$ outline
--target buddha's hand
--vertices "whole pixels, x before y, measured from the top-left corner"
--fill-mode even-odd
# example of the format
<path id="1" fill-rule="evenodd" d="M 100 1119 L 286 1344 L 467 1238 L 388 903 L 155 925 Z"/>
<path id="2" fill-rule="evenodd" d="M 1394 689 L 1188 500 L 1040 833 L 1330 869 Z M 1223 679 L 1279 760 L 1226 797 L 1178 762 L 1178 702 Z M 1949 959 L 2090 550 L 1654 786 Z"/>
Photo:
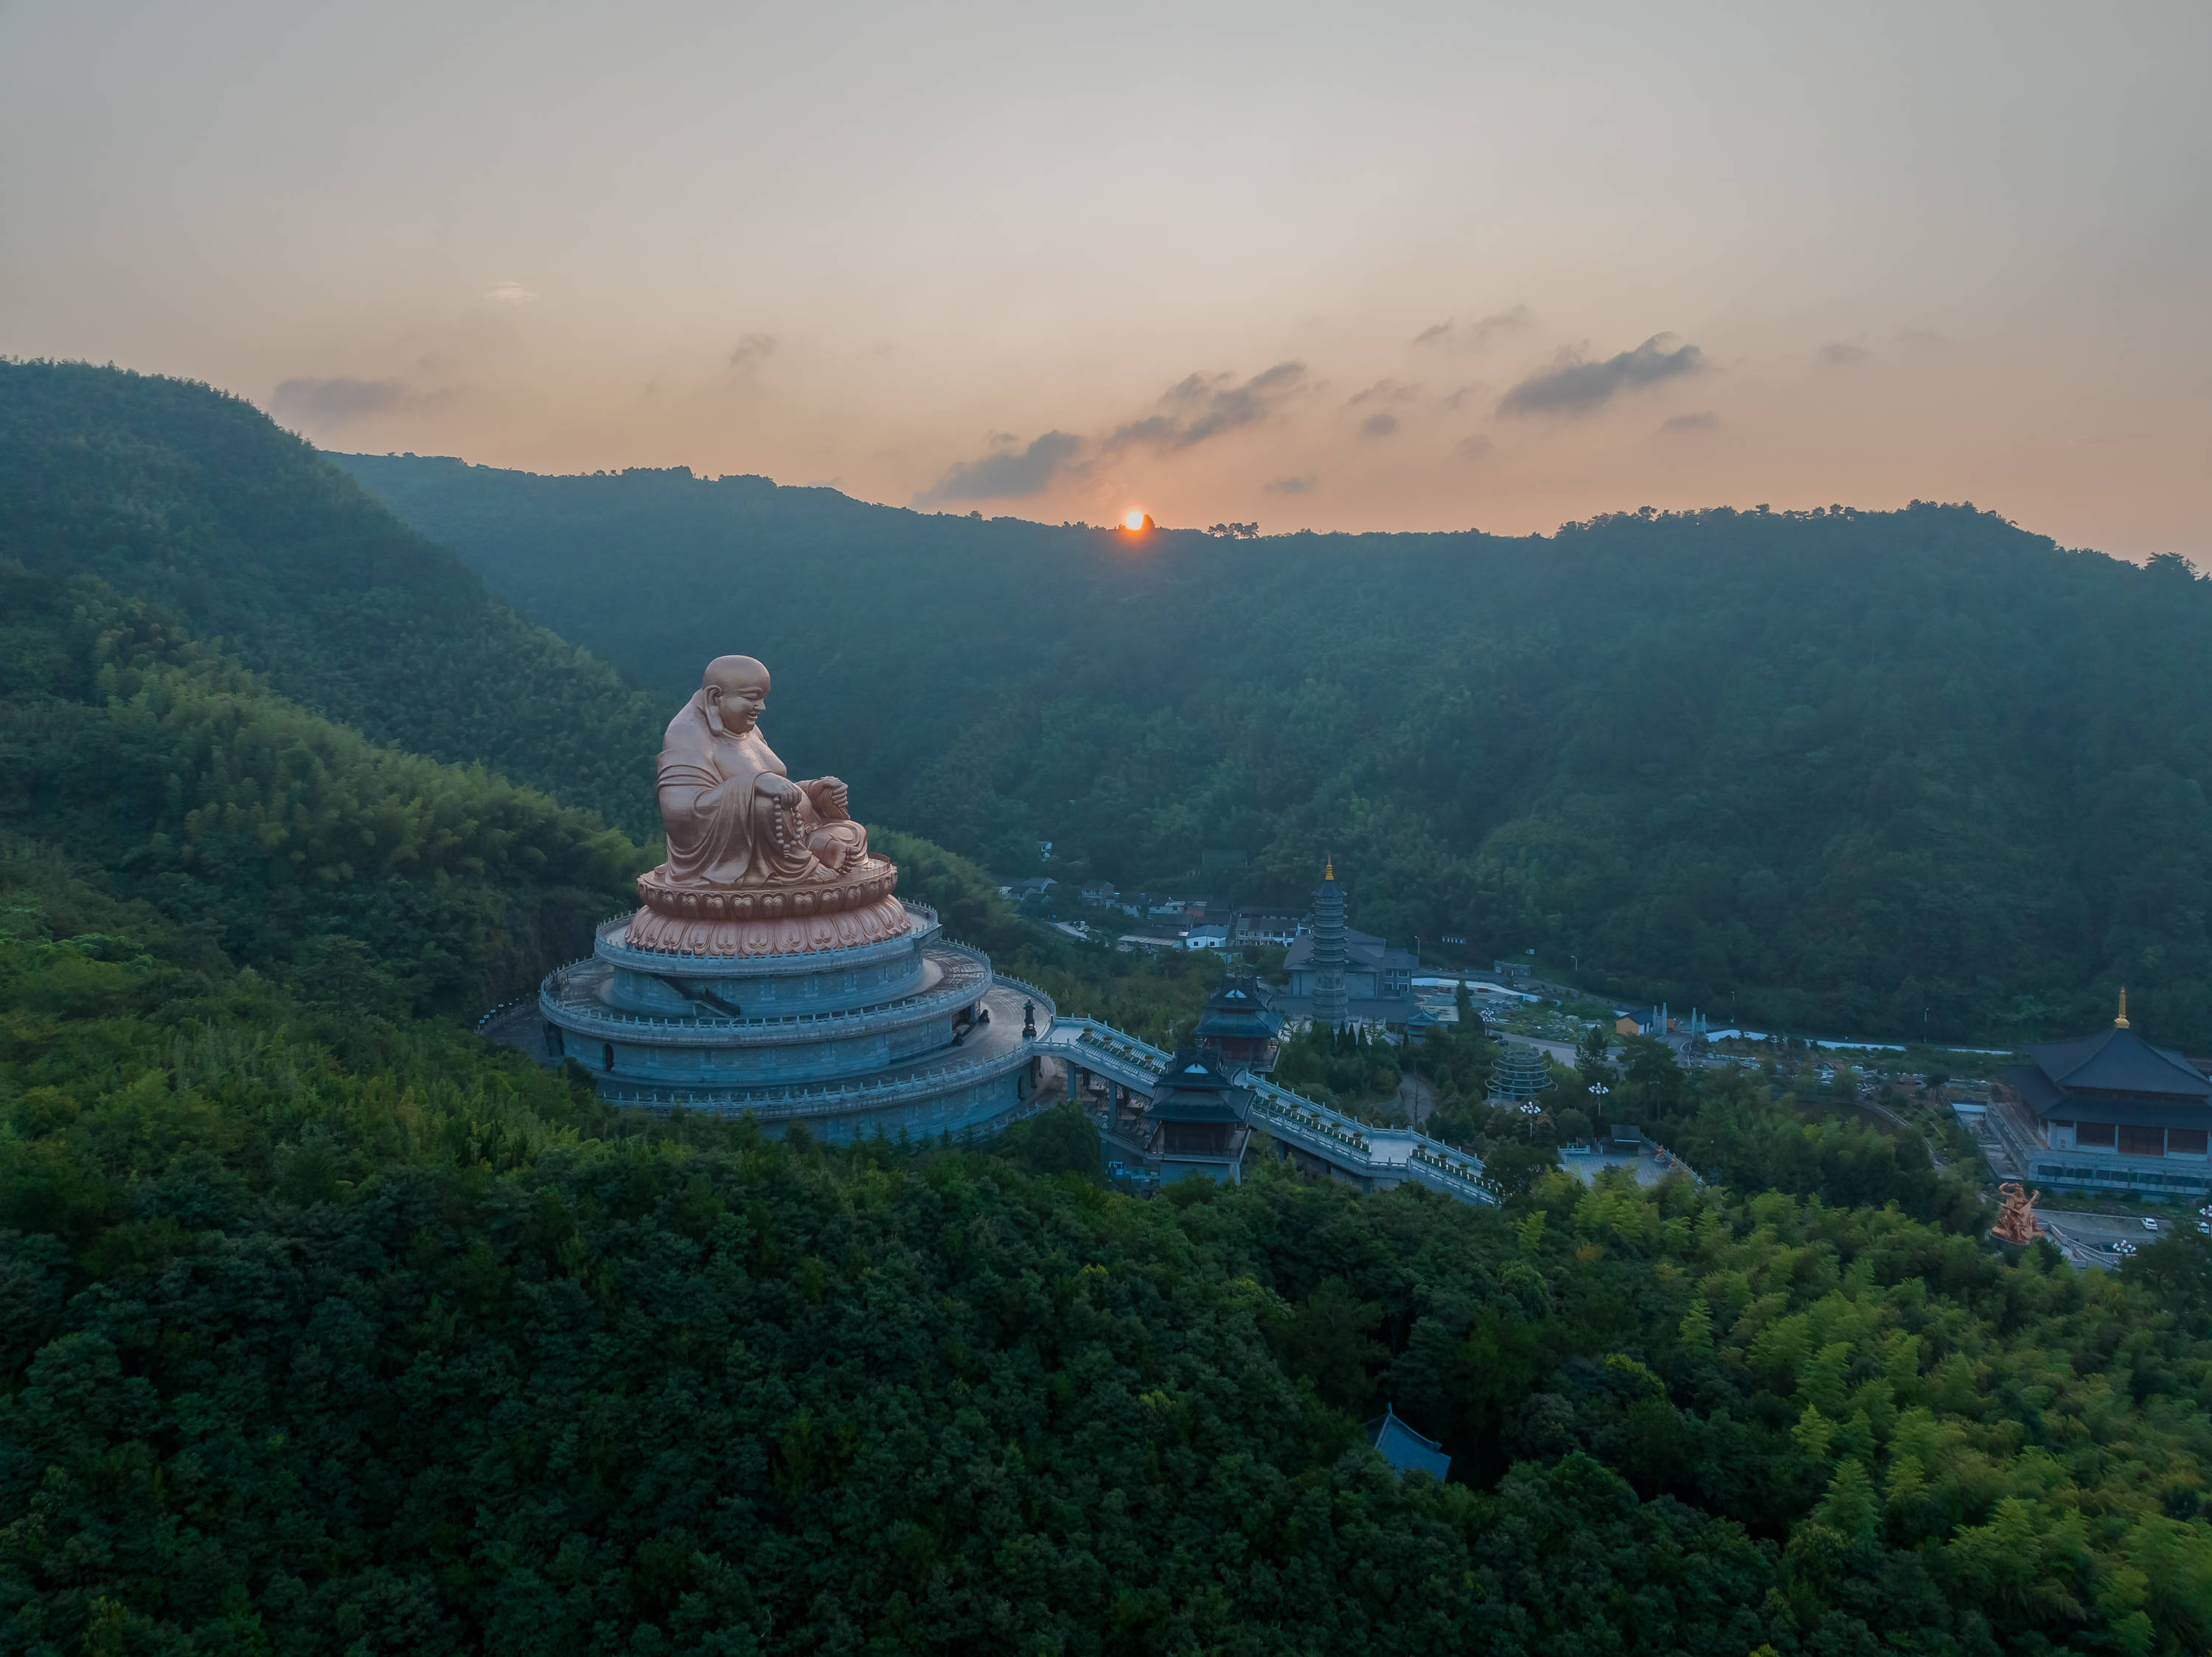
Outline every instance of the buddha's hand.
<path id="1" fill-rule="evenodd" d="M 757 785 L 758 791 L 769 799 L 787 808 L 794 808 L 804 796 L 803 789 L 787 777 L 763 771 L 757 777 Z"/>
<path id="2" fill-rule="evenodd" d="M 806 790 L 811 796 L 817 809 L 824 818 L 833 820 L 845 819 L 848 814 L 848 792 L 847 785 L 839 778 L 826 776 L 806 785 Z"/>

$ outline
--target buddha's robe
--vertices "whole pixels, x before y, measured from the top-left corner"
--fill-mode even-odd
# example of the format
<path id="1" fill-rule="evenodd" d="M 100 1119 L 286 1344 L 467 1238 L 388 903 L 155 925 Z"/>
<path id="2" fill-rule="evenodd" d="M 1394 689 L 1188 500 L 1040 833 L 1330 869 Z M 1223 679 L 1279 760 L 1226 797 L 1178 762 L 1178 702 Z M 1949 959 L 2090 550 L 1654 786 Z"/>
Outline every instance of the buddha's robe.
<path id="1" fill-rule="evenodd" d="M 695 694 L 668 727 L 658 768 L 658 795 L 668 848 L 666 877 L 678 887 L 717 887 L 827 881 L 866 856 L 866 831 L 847 816 L 834 786 L 823 780 L 799 784 L 799 797 L 781 802 L 759 789 L 762 776 L 786 777 L 785 767 L 756 728 L 739 734 L 716 731 L 708 722 L 702 692 Z"/>

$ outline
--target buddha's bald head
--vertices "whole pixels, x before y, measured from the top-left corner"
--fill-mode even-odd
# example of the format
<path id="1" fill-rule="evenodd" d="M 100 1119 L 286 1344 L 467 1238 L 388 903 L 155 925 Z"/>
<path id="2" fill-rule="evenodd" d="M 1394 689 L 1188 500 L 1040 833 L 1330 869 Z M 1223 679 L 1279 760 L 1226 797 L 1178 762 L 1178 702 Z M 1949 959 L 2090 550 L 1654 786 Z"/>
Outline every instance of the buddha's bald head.
<path id="1" fill-rule="evenodd" d="M 702 689 L 720 689 L 726 693 L 744 687 L 757 686 L 764 694 L 770 682 L 769 671 L 762 662 L 750 656 L 732 655 L 717 657 L 708 663 L 702 676 Z"/>
<path id="2" fill-rule="evenodd" d="M 709 722 L 718 729 L 741 734 L 754 727 L 769 690 L 769 673 L 763 663 L 748 656 L 732 655 L 714 658 L 707 667 L 702 676 L 702 698 Z"/>

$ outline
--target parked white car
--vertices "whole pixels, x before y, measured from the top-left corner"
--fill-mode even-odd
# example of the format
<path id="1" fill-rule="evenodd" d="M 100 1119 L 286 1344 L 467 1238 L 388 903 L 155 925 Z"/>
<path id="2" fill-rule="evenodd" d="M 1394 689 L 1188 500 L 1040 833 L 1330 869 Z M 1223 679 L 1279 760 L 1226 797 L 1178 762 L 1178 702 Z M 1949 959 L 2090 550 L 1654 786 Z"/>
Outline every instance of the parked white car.
<path id="1" fill-rule="evenodd" d="M 2147 1230 L 2155 1232 L 2160 1229 L 2158 1220 L 2154 1217 L 2145 1216 L 2142 1221 L 2143 1228 Z"/>

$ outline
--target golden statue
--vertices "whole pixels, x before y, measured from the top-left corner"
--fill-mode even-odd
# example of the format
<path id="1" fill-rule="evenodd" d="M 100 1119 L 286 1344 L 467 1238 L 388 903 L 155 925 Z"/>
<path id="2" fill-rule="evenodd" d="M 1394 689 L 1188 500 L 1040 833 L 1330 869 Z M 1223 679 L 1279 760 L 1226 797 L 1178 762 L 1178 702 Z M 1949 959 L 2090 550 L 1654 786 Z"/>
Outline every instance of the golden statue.
<path id="1" fill-rule="evenodd" d="M 1991 1235 L 2002 1241 L 2024 1246 L 2045 1235 L 2033 1214 L 2034 1203 L 2039 1200 L 2039 1191 L 2028 1195 L 2018 1183 L 2007 1182 L 1999 1185 L 2003 1204 L 2000 1218 L 1991 1230 Z"/>
<path id="2" fill-rule="evenodd" d="M 911 920 L 893 893 L 897 872 L 888 862 L 869 856 L 866 830 L 849 815 L 847 786 L 834 776 L 794 783 L 757 728 L 771 683 L 767 667 L 751 657 L 726 655 L 708 664 L 701 687 L 668 725 L 658 765 L 658 798 L 667 844 L 667 861 L 638 881 L 646 905 L 632 917 L 624 941 L 639 948 L 736 957 L 807 953 L 883 941 L 910 930 Z"/>

